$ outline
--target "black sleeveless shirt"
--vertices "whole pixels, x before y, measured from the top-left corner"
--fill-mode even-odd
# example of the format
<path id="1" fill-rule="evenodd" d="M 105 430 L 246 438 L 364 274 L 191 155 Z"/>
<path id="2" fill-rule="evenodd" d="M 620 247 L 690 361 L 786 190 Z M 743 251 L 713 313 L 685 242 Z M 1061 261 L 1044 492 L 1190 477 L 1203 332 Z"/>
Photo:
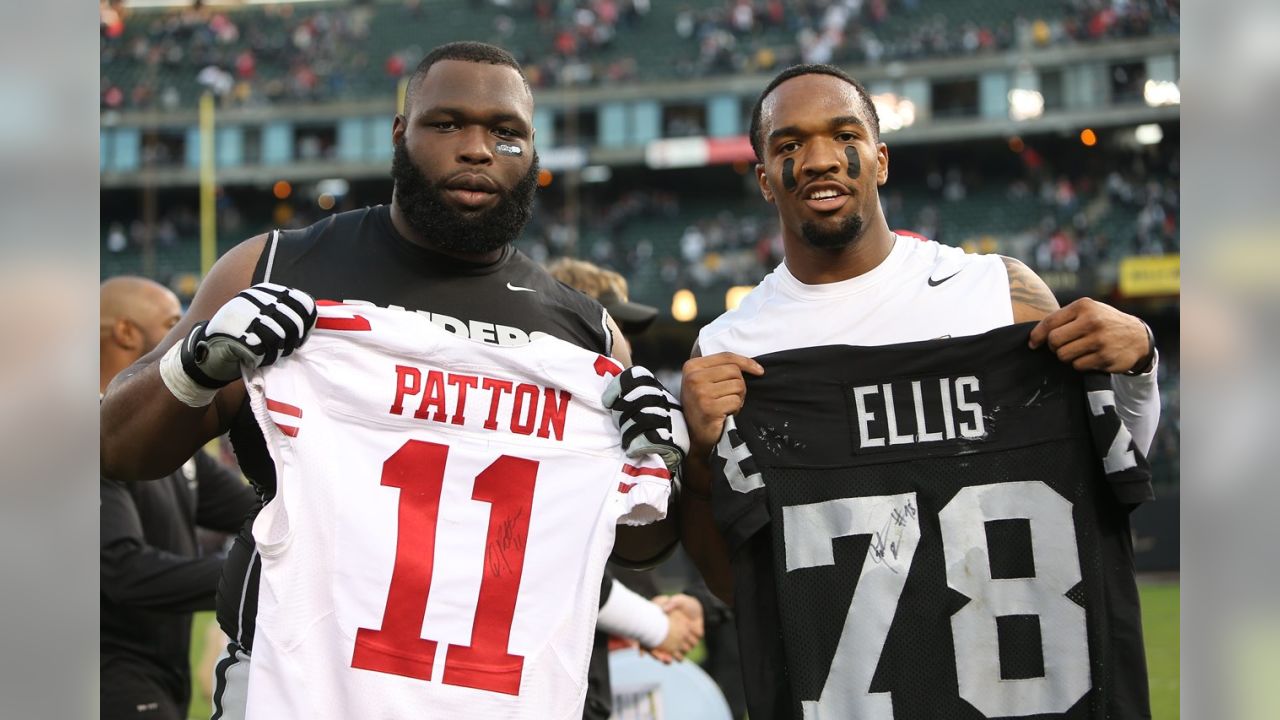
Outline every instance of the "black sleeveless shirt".
<path id="1" fill-rule="evenodd" d="M 601 304 L 558 281 L 512 245 L 506 246 L 497 262 L 480 265 L 464 262 L 412 243 L 395 230 L 387 204 L 373 207 L 337 214 L 301 230 L 272 231 L 255 268 L 252 283 L 269 282 L 303 290 L 316 299 L 397 307 L 426 314 L 439 326 L 470 339 L 501 345 L 520 345 L 543 333 L 602 354 L 612 354 L 612 340 Z M 228 556 L 218 590 L 217 618 L 224 632 L 248 651 L 252 646 L 259 566 L 251 532 L 252 515 L 246 522 Z M 275 469 L 246 400 L 232 423 L 230 436 L 242 469 L 268 503 L 275 491 Z"/>

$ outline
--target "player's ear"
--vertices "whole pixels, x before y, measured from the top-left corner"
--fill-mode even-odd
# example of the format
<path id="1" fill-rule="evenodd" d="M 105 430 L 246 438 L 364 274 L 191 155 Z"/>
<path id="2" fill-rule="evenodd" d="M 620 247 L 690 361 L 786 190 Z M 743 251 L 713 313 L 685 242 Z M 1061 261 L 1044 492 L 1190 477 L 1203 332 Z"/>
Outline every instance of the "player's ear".
<path id="1" fill-rule="evenodd" d="M 137 350 L 141 348 L 142 340 L 142 336 L 139 327 L 133 322 L 126 318 L 119 318 L 112 324 L 112 336 L 115 343 L 123 349 L 132 350 Z"/>
<path id="2" fill-rule="evenodd" d="M 761 162 L 756 164 L 755 169 L 756 174 L 761 193 L 764 200 L 772 204 L 774 201 L 773 193 L 768 181 L 767 173 L 765 164 Z"/>
<path id="3" fill-rule="evenodd" d="M 885 185 L 888 179 L 889 161 L 889 153 L 887 145 L 881 141 L 876 144 L 877 156 L 877 175 L 876 177 L 877 185 L 881 186 Z"/>
<path id="4" fill-rule="evenodd" d="M 407 117 L 403 114 L 396 114 L 393 119 L 392 138 L 393 145 L 397 145 L 403 141 L 404 135 L 407 128 Z"/>

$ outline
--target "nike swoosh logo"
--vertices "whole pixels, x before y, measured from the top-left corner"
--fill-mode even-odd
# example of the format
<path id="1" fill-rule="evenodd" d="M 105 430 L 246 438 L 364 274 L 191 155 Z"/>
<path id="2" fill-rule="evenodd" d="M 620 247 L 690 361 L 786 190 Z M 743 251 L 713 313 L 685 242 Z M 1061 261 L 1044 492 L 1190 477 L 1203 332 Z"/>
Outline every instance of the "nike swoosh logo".
<path id="1" fill-rule="evenodd" d="M 932 277 L 928 278 L 927 283 L 930 287 L 935 287 L 945 282 L 961 272 L 961 270 L 957 270 L 956 272 L 943 278 L 935 281 Z"/>
<path id="2" fill-rule="evenodd" d="M 514 291 L 537 292 L 535 289 L 512 285 L 509 281 L 506 285 L 507 289 Z"/>

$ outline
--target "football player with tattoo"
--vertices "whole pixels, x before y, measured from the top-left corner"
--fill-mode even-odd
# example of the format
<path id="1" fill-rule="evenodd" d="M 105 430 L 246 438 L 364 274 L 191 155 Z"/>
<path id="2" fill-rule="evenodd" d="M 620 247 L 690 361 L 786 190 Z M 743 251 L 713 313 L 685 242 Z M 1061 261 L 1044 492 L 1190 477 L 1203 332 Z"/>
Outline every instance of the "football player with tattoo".
<path id="1" fill-rule="evenodd" d="M 973 493 L 957 493 L 962 479 L 978 475 L 965 454 L 983 452 L 1020 428 L 982 407 L 978 377 L 931 367 L 917 379 L 878 355 L 884 380 L 828 384 L 822 396 L 804 389 L 819 383 L 865 371 L 834 347 L 912 344 L 905 358 L 951 357 L 948 344 L 1026 322 L 1017 346 L 1023 356 L 1049 357 L 1055 368 L 1102 373 L 1097 410 L 1121 421 L 1107 469 L 1139 469 L 1133 450 L 1148 451 L 1159 416 L 1154 337 L 1144 321 L 1086 297 L 1061 308 L 1048 286 L 1019 260 L 971 253 L 887 227 L 878 191 L 889 179 L 890 159 L 873 102 L 861 84 L 833 65 L 801 65 L 784 70 L 768 85 L 755 104 L 750 132 L 760 193 L 776 207 L 783 233 L 786 259 L 734 309 L 704 327 L 684 368 L 681 397 L 691 439 L 681 498 L 682 540 L 712 589 L 736 609 L 751 718 L 855 717 L 909 720 L 919 717 L 980 717 L 970 697 L 1000 694 L 963 674 L 978 667 L 1020 700 L 991 700 L 998 716 L 1072 711 L 1066 717 L 1140 716 L 1146 696 L 1140 637 L 1129 636 L 1137 610 L 1114 609 L 1117 627 L 1091 636 L 1134 650 L 1142 679 L 1116 689 L 1115 655 L 1075 654 L 1081 664 L 1062 671 L 1054 647 L 1084 647 L 1083 607 L 1063 598 L 1084 559 L 1064 552 L 1048 602 L 1060 611 L 1052 623 L 1029 602 L 999 615 L 999 653 L 992 653 L 996 635 L 971 636 L 950 628 L 991 603 L 942 570 L 942 550 L 975 560 L 935 536 L 942 508 L 922 500 L 931 477 L 899 478 L 950 448 L 956 448 L 950 492 L 965 503 Z M 1028 582 L 1027 591 L 1049 588 L 1043 519 L 1007 519 L 996 506 L 980 505 L 982 513 L 963 517 L 991 546 L 992 562 L 966 571 L 993 577 L 987 585 Z M 779 407 L 797 397 L 811 402 L 790 415 L 754 425 L 749 442 L 732 426 L 772 412 L 752 405 L 752 392 Z M 788 375 L 797 384 L 766 391 L 783 373 L 778 357 L 807 348 L 808 370 Z M 1025 550 L 1029 543 L 1035 556 L 1001 575 L 995 546 Z M 1113 534 L 1121 586 L 1132 587 L 1132 571 L 1123 569 L 1126 539 Z M 848 474 L 848 483 L 819 480 L 828 457 Z M 925 531 L 914 570 L 907 569 L 914 529 Z M 1139 488 L 1106 503 L 1127 507 L 1147 497 Z M 1028 407 L 1062 402 L 1031 387 Z M 965 650 L 974 636 L 986 641 L 982 658 Z M 1070 526 L 1052 502 L 1042 516 Z M 834 568 L 822 583 L 802 585 L 823 568 Z M 881 510 L 858 513 L 883 499 Z"/>

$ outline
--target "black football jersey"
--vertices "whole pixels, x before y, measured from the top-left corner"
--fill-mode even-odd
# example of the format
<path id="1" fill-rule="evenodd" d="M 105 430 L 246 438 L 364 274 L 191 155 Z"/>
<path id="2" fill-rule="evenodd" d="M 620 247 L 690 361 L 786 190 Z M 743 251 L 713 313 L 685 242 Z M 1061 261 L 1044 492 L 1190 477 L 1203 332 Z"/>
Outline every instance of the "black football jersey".
<path id="1" fill-rule="evenodd" d="M 400 308 L 427 314 L 433 322 L 455 334 L 491 344 L 520 345 L 539 335 L 548 335 L 605 355 L 612 353 L 612 339 L 607 328 L 604 309 L 598 302 L 558 281 L 511 244 L 496 262 L 480 265 L 458 260 L 412 243 L 398 233 L 391 222 L 389 205 L 381 205 L 336 214 L 305 228 L 272 232 L 255 268 L 253 283 L 268 281 L 306 291 L 317 300 Z M 222 629 L 245 650 L 252 650 L 259 569 L 248 519 L 227 558 L 218 590 L 217 616 Z M 232 423 L 230 434 L 241 468 L 268 501 L 275 495 L 275 469 L 247 399 Z"/>
<path id="2" fill-rule="evenodd" d="M 1149 467 L 1119 418 L 1108 375 L 1077 373 L 1048 352 L 1027 349 L 1028 323 L 969 337 L 881 347 L 830 346 L 786 351 L 757 357 L 766 374 L 748 378 L 745 408 L 730 421 L 712 456 L 715 522 L 730 544 L 748 706 L 753 720 L 775 718 L 887 720 L 1006 718 L 1143 718 L 1151 716 L 1127 513 L 1152 496 Z"/>

